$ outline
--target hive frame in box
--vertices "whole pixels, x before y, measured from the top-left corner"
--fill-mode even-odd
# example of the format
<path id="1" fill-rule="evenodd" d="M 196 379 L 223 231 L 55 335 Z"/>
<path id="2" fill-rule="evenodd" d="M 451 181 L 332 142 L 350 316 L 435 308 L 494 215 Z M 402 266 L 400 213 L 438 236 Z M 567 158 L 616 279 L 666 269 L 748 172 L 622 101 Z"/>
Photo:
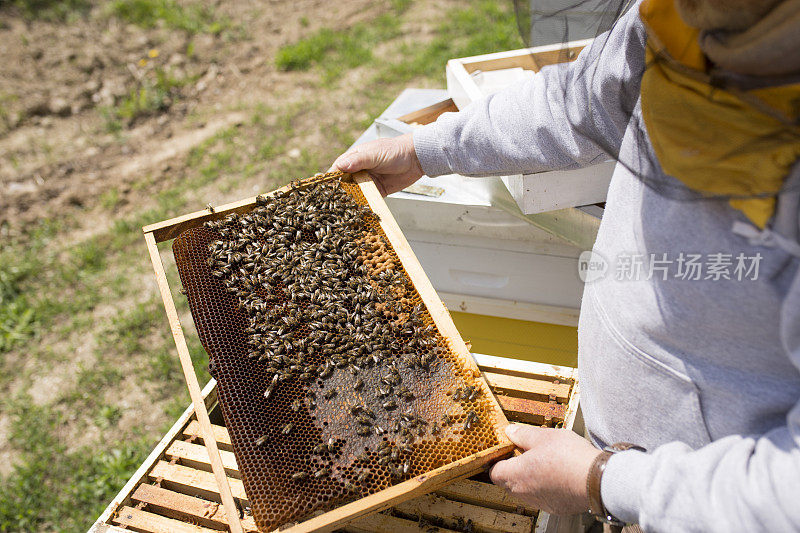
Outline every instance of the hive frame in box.
<path id="1" fill-rule="evenodd" d="M 207 452 L 199 440 L 199 425 L 191 404 L 179 418 L 91 527 L 88 533 L 124 533 L 131 530 L 153 533 L 167 531 L 178 533 L 214 533 L 227 526 L 224 510 L 220 508 L 218 487 L 210 471 Z M 572 533 L 579 518 L 552 516 L 542 512 L 520 516 L 517 502 L 512 501 L 500 490 L 484 481 L 456 481 L 430 495 L 406 502 L 403 506 L 422 510 L 429 518 L 458 518 L 495 531 L 499 525 L 517 522 L 512 533 Z M 474 353 L 474 358 L 489 380 L 508 418 L 513 421 L 540 424 L 544 421 L 536 401 L 519 401 L 534 390 L 545 396 L 556 390 L 548 390 L 547 379 L 571 386 L 560 417 L 565 428 L 582 432 L 577 412 L 580 390 L 575 369 Z M 341 528 L 348 533 L 421 533 L 417 521 L 410 516 L 397 517 L 394 509 L 384 513 L 370 514 L 345 525 Z M 224 426 L 213 425 L 212 429 L 220 448 L 229 478 L 237 467 L 230 451 L 230 438 Z M 203 390 L 202 397 L 213 421 L 219 419 L 216 382 L 212 379 Z M 245 516 L 242 520 L 246 533 L 255 533 L 255 525 L 251 516 Z M 232 477 L 232 481 L 241 491 L 241 481 Z M 528 527 L 532 518 L 536 518 L 534 528 Z"/>
<path id="2" fill-rule="evenodd" d="M 533 174 L 505 176 L 501 178 L 524 214 L 533 214 L 604 202 L 615 164 L 614 161 L 607 161 L 589 167 L 564 171 L 544 172 Z M 581 50 L 591 43 L 592 38 L 566 43 L 487 54 L 449 60 L 446 66 L 447 88 L 453 101 L 459 109 L 463 109 L 470 104 L 486 96 L 474 78 L 475 73 L 520 67 L 535 73 L 545 66 L 576 59 Z"/>
<path id="3" fill-rule="evenodd" d="M 240 533 L 244 531 L 221 456 L 214 435 L 208 412 L 191 359 L 158 248 L 157 243 L 173 239 L 186 230 L 233 213 L 247 212 L 257 204 L 254 197 L 210 210 L 200 211 L 143 227 L 143 231 L 157 281 L 199 426 L 201 436 L 206 444 L 211 468 L 219 488 L 219 494 L 231 532 Z M 464 458 L 306 520 L 293 526 L 280 530 L 286 533 L 328 531 L 365 514 L 381 510 L 419 495 L 431 492 L 453 480 L 475 474 L 491 462 L 511 453 L 515 447 L 501 432 L 498 436 L 498 444 Z M 430 283 L 374 183 L 364 171 L 352 176 L 374 213 L 378 215 L 381 227 L 430 314 L 439 331 L 449 342 L 451 348 L 466 366 L 473 371 L 488 398 L 496 419 L 502 423 L 506 422 L 505 416 L 462 339 L 449 314 Z M 310 185 L 319 181 L 305 180 L 302 185 Z M 286 191 L 291 187 L 287 186 L 278 190 Z"/>

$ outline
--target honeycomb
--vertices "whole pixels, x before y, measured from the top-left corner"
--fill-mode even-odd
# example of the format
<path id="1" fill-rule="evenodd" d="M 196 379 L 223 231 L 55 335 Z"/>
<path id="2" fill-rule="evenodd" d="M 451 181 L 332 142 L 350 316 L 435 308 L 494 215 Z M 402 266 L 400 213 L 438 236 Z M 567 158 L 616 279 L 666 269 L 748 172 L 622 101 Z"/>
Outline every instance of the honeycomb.
<path id="1" fill-rule="evenodd" d="M 260 530 L 269 531 L 370 494 L 498 444 L 499 423 L 494 406 L 477 374 L 463 363 L 437 328 L 358 186 L 334 173 L 295 183 L 290 189 L 260 198 L 249 213 L 236 214 L 183 232 L 172 244 L 178 270 L 202 344 L 210 356 L 209 369 L 218 382 L 219 401 L 254 518 Z"/>

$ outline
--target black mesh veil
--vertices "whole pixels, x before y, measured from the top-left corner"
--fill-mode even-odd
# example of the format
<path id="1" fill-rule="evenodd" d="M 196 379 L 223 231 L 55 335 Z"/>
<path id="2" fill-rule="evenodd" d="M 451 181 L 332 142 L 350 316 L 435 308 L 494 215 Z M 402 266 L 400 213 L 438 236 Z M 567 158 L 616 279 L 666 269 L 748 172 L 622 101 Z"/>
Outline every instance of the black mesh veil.
<path id="1" fill-rule="evenodd" d="M 570 129 L 598 145 L 609 158 L 625 166 L 632 174 L 659 193 L 680 200 L 724 199 L 747 214 L 753 207 L 742 208 L 737 201 L 773 202 L 779 193 L 800 187 L 800 179 L 787 179 L 800 153 L 800 77 L 797 72 L 765 75 L 743 74 L 721 68 L 704 55 L 703 39 L 709 36 L 724 42 L 729 30 L 696 30 L 676 17 L 667 25 L 659 11 L 651 20 L 644 18 L 645 50 L 638 50 L 639 60 L 630 62 L 633 69 L 624 76 L 611 76 L 601 63 L 611 57 L 636 56 L 636 51 L 616 49 L 623 40 L 606 38 L 606 32 L 630 31 L 631 16 L 639 16 L 640 3 L 633 0 L 513 0 L 520 35 L 528 47 L 549 47 L 559 55 L 558 63 L 574 61 L 576 53 L 566 44 L 592 38 L 572 65 L 569 74 L 547 78 L 561 87 L 548 87 L 548 94 L 576 99 L 576 87 L 589 87 L 591 95 L 580 102 L 586 108 L 569 115 Z M 599 116 L 616 116 L 625 131 L 613 136 L 593 118 Z M 627 39 L 627 46 L 641 46 L 642 39 Z M 672 40 L 666 47 L 658 27 Z M 648 99 L 644 99 L 643 80 L 648 79 Z M 598 113 L 591 106 L 615 107 Z M 698 57 L 691 66 L 685 57 Z M 754 211 L 765 212 L 763 205 Z"/>
<path id="2" fill-rule="evenodd" d="M 519 30 L 523 41 L 528 48 L 592 38 L 610 29 L 614 23 L 631 5 L 631 0 L 590 0 L 586 1 L 564 0 L 513 0 Z"/>

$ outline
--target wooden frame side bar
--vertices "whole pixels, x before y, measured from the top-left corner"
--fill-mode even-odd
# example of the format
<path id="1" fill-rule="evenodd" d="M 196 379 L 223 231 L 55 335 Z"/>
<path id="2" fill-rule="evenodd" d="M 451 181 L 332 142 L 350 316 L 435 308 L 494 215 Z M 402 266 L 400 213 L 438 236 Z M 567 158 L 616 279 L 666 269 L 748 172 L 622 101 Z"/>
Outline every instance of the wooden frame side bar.
<path id="1" fill-rule="evenodd" d="M 156 279 L 176 346 L 186 382 L 209 457 L 212 469 L 220 491 L 220 495 L 225 511 L 231 533 L 243 533 L 243 528 L 239 518 L 239 513 L 233 498 L 232 493 L 213 433 L 207 409 L 200 388 L 169 286 L 153 232 L 145 232 L 145 239 L 154 269 Z"/>
<path id="2" fill-rule="evenodd" d="M 455 59 L 462 64 L 466 72 L 470 74 L 479 70 L 483 71 L 517 67 L 528 68 L 537 72 L 541 67 L 556 63 L 561 61 L 565 52 L 569 53 L 568 60 L 574 60 L 582 49 L 590 44 L 594 39 L 589 39 L 579 40 L 536 47 L 505 51 Z"/>
<path id="3" fill-rule="evenodd" d="M 360 188 L 371 208 L 380 217 L 380 225 L 401 262 L 403 267 L 430 313 L 439 331 L 450 343 L 451 349 L 459 355 L 463 363 L 470 369 L 482 388 L 492 407 L 494 417 L 504 426 L 508 423 L 505 415 L 465 344 L 448 311 L 439 297 L 380 193 L 368 173 L 362 171 L 353 175 L 353 180 Z M 514 446 L 501 428 L 496 433 L 499 443 L 509 446 L 508 451 L 513 450 Z"/>

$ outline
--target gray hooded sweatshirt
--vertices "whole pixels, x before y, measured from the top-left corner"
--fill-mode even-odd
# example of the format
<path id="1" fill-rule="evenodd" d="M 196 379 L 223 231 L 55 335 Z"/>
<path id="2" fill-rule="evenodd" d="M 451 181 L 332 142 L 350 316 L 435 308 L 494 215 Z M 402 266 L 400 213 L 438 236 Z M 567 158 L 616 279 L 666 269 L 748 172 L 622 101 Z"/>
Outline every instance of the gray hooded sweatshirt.
<path id="1" fill-rule="evenodd" d="M 579 325 L 579 373 L 582 385 L 582 402 L 588 433 L 598 447 L 623 440 L 644 446 L 647 452 L 627 451 L 612 456 L 602 480 L 602 497 L 609 510 L 621 520 L 638 523 L 647 531 L 800 531 L 800 243 L 800 198 L 796 186 L 779 197 L 778 208 L 766 232 L 760 232 L 724 200 L 681 201 L 647 187 L 624 166 L 617 163 L 594 251 L 610 265 L 606 276 L 585 286 Z M 655 160 L 649 140 L 631 131 L 631 116 L 620 111 L 627 106 L 640 119 L 639 87 L 645 59 L 645 30 L 635 6 L 607 33 L 597 38 L 574 63 L 546 67 L 531 79 L 475 103 L 459 113 L 449 113 L 414 133 L 414 146 L 426 175 L 433 176 L 450 173 L 481 177 L 584 167 L 608 157 L 596 144 L 568 124 L 587 123 L 620 149 L 620 161 L 642 153 Z M 800 183 L 800 166 L 796 165 L 786 180 Z M 594 76 L 580 76 L 590 64 Z M 689 268 L 693 256 L 702 270 Z"/>

